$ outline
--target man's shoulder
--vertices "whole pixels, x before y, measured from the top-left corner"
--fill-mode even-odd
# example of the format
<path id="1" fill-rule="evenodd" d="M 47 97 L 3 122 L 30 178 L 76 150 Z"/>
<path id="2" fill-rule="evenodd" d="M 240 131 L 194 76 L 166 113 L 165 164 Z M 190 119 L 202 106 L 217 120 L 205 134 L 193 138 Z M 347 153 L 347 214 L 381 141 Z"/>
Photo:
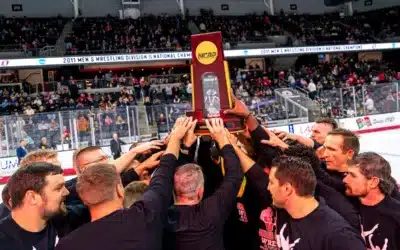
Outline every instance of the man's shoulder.
<path id="1" fill-rule="evenodd" d="M 319 219 L 314 221 L 317 223 L 319 222 L 325 224 L 324 226 L 318 227 L 318 230 L 322 230 L 327 232 L 328 233 L 334 232 L 338 230 L 339 229 L 345 230 L 349 229 L 353 229 L 352 228 L 346 220 L 334 210 L 324 203 L 319 209 L 318 214 Z"/>
<path id="2" fill-rule="evenodd" d="M 8 235 L 4 232 L 0 231 L 0 245 L 2 250 L 15 250 L 19 249 L 18 243 L 16 239 Z"/>
<path id="3" fill-rule="evenodd" d="M 4 249 L 5 250 L 18 249 L 18 236 L 14 234 L 13 233 L 11 229 L 12 229 L 11 222 L 11 216 L 7 216 L 7 217 L 0 219 L 0 245 L 2 250 Z"/>
<path id="4" fill-rule="evenodd" d="M 12 222 L 12 219 L 10 214 L 4 217 L 5 218 L 0 218 L 0 232 L 4 232 L 8 231 L 5 229 L 9 228 Z"/>
<path id="5" fill-rule="evenodd" d="M 89 223 L 84 225 L 71 232 L 67 235 L 61 238 L 56 247 L 56 250 L 61 249 L 76 249 L 75 245 L 78 244 L 87 238 L 88 232 L 92 231 L 91 230 L 91 223 Z"/>
<path id="6" fill-rule="evenodd" d="M 4 203 L 0 203 L 0 220 L 6 217 L 11 213 L 9 209 L 6 207 Z"/>

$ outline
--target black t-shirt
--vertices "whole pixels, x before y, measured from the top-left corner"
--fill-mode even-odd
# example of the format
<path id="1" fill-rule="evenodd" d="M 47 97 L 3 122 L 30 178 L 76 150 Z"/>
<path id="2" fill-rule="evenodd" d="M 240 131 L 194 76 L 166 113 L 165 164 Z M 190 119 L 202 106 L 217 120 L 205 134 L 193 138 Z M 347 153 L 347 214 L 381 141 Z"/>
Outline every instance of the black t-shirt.
<path id="1" fill-rule="evenodd" d="M 278 249 L 287 250 L 293 249 L 298 250 L 365 250 L 365 245 L 363 240 L 357 230 L 350 226 L 348 222 L 326 204 L 323 198 L 319 198 L 319 204 L 317 208 L 305 217 L 300 219 L 293 219 L 284 209 L 271 209 L 267 215 L 274 216 L 273 224 L 266 224 L 266 226 L 276 227 L 275 233 Z M 269 181 L 269 177 L 264 174 L 263 170 L 260 167 L 254 166 L 245 174 L 250 182 L 256 187 L 263 202 L 272 206 L 272 198 L 267 189 Z M 277 249 L 275 248 L 262 248 L 265 249 Z"/>
<path id="2" fill-rule="evenodd" d="M 323 197 L 327 205 L 334 210 L 346 220 L 352 227 L 358 231 L 360 230 L 360 221 L 358 209 L 356 205 L 347 197 L 321 182 L 322 181 L 318 181 L 316 187 L 315 196 Z"/>
<path id="3" fill-rule="evenodd" d="M 10 210 L 3 204 L 5 203 L 1 203 L 0 206 L 0 220 L 8 216 L 9 214 L 10 216 Z"/>
<path id="4" fill-rule="evenodd" d="M 221 185 L 214 194 L 195 205 L 191 206 L 182 205 L 174 206 L 169 210 L 168 217 L 168 224 L 166 230 L 166 244 L 165 249 L 183 250 L 204 249 L 224 249 L 223 242 L 223 232 L 224 224 L 231 212 L 235 204 L 237 194 L 239 190 L 243 178 L 243 174 L 240 168 L 240 161 L 231 145 L 227 145 L 222 148 L 221 153 L 225 163 L 226 174 Z"/>
<path id="5" fill-rule="evenodd" d="M 243 179 L 239 193 L 236 199 L 236 203 L 224 227 L 224 245 L 226 250 L 238 250 L 247 249 L 245 250 L 259 249 L 258 238 L 257 236 L 258 232 L 258 224 L 261 207 L 257 194 L 253 187 L 249 185 L 247 179 Z"/>
<path id="6" fill-rule="evenodd" d="M 59 239 L 55 226 L 50 222 L 42 231 L 38 232 L 29 232 L 20 227 L 9 215 L 0 222 L 0 242 L 1 250 L 53 250 Z"/>
<path id="7" fill-rule="evenodd" d="M 275 211 L 271 204 L 263 199 L 259 199 L 259 191 L 257 191 L 257 187 L 247 178 L 247 188 L 251 190 L 250 194 L 252 194 L 251 200 L 245 204 L 245 208 L 250 212 L 250 218 L 254 218 L 256 224 L 249 223 L 249 226 L 256 230 L 249 230 L 247 234 L 251 234 L 246 247 L 241 249 L 255 249 L 274 250 L 278 249 L 276 238 L 276 220 Z M 257 158 L 257 164 L 252 167 L 259 167 L 259 173 L 267 177 L 273 158 L 280 153 L 280 149 L 261 143 L 261 140 L 268 140 L 269 136 L 261 126 L 258 126 L 255 130 L 250 133 L 253 144 L 253 147 L 256 152 Z"/>
<path id="8" fill-rule="evenodd" d="M 394 250 L 400 250 L 400 202 L 388 196 L 378 204 L 374 206 L 367 206 L 360 204 L 360 211 L 362 235 L 367 245 L 367 249 Z"/>
<path id="9" fill-rule="evenodd" d="M 0 221 L 0 250 L 53 250 L 58 241 L 58 240 L 88 221 L 90 217 L 88 210 L 82 205 L 67 208 L 68 212 L 68 216 L 58 216 L 48 222 L 46 227 L 40 232 L 30 232 L 23 229 L 14 221 L 10 215 Z"/>
<path id="10" fill-rule="evenodd" d="M 55 249 L 59 250 L 88 250 L 93 249 L 98 250 L 151 249 L 161 249 L 163 225 L 172 196 L 173 184 L 173 175 L 176 162 L 176 157 L 170 153 L 161 157 L 160 164 L 152 179 L 148 188 L 142 196 L 140 200 L 136 202 L 128 209 L 120 209 L 100 219 L 82 226 L 61 240 Z"/>

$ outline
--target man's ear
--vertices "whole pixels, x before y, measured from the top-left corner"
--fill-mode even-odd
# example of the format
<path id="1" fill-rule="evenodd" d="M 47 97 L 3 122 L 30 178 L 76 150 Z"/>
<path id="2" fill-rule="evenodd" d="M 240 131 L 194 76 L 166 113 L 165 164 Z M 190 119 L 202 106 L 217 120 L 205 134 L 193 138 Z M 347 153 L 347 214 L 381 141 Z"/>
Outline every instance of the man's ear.
<path id="1" fill-rule="evenodd" d="M 350 160 L 353 159 L 353 158 L 355 154 L 353 150 L 351 149 L 349 150 L 348 150 L 346 154 L 348 159 Z"/>
<path id="2" fill-rule="evenodd" d="M 201 201 L 203 199 L 204 193 L 204 187 L 202 187 L 198 189 L 198 193 L 197 193 L 199 201 Z"/>
<path id="3" fill-rule="evenodd" d="M 120 198 L 124 198 L 124 189 L 121 183 L 118 183 L 116 187 L 117 197 Z"/>

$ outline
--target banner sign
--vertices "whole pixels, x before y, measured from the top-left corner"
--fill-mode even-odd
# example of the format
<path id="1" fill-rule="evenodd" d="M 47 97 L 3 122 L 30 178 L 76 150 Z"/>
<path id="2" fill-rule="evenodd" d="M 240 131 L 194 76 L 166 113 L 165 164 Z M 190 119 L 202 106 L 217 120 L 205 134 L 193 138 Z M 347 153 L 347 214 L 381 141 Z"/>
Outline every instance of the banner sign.
<path id="1" fill-rule="evenodd" d="M 92 64 L 117 63 L 128 63 L 173 60 L 190 60 L 192 56 L 190 51 L 185 51 L 183 52 L 171 52 L 149 53 L 128 54 L 110 55 L 76 56 L 39 58 L 19 59 L 0 59 L 0 68 L 27 67 L 56 66 Z M 226 58 L 232 58 L 264 56 L 294 55 L 316 53 L 334 53 L 343 52 L 366 51 L 373 51 L 389 49 L 400 49 L 400 42 L 395 43 L 385 43 L 363 44 L 334 45 L 326 46 L 285 47 L 275 48 L 253 49 L 225 50 L 224 54 Z"/>

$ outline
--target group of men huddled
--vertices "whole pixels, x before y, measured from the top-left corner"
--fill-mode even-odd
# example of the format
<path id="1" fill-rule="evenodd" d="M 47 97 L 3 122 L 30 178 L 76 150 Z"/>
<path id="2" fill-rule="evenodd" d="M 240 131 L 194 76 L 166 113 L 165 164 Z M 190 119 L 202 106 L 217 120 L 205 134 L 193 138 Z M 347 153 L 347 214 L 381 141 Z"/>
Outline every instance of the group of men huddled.
<path id="1" fill-rule="evenodd" d="M 3 211 L 0 223 L 0 250 L 117 250 L 132 249 L 201 250 L 206 249 L 249 250 L 253 249 L 276 250 L 393 250 L 400 249 L 400 197 L 396 182 L 392 177 L 390 164 L 381 156 L 373 152 L 359 153 L 360 148 L 359 139 L 353 132 L 338 128 L 334 120 L 327 119 L 318 121 L 314 126 L 311 139 L 279 131 L 268 130 L 260 125 L 243 103 L 235 98 L 235 107 L 225 112 L 244 118 L 247 126 L 246 133 L 230 134 L 220 118 L 205 121 L 212 137 L 205 136 L 199 137 L 193 133 L 197 122 L 191 118 L 178 118 L 172 131 L 165 140 L 134 144 L 129 151 L 116 160 L 110 161 L 107 155 L 98 147 L 88 147 L 76 151 L 73 157 L 77 178 L 65 182 L 62 169 L 56 152 L 46 151 L 29 153 L 21 162 L 19 169 L 11 176 L 3 193 Z"/>

